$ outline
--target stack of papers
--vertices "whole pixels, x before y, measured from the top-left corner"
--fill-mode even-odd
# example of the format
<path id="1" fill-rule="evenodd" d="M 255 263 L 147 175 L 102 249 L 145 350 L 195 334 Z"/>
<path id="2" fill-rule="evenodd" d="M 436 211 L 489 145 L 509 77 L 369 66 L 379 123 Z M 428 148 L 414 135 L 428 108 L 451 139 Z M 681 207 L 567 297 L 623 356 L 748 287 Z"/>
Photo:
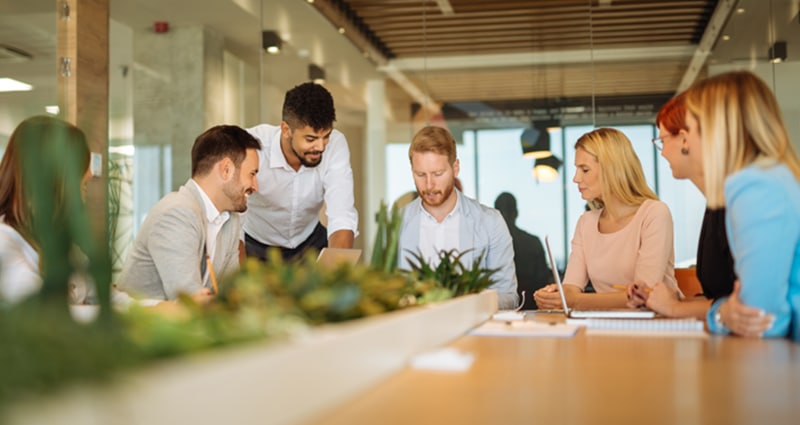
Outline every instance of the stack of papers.
<path id="1" fill-rule="evenodd" d="M 528 337 L 571 337 L 575 335 L 578 329 L 576 325 L 560 323 L 548 323 L 532 321 L 500 321 L 490 320 L 469 332 L 470 335 L 487 336 L 505 336 Z"/>

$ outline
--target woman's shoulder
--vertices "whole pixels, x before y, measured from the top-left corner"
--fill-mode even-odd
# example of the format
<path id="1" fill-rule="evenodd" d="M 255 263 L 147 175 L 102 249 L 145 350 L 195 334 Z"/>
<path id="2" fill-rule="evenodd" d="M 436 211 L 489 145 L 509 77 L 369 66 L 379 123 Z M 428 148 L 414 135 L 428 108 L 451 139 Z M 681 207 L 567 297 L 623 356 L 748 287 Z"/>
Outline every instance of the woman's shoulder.
<path id="1" fill-rule="evenodd" d="M 641 205 L 637 214 L 643 216 L 671 216 L 669 208 L 667 204 L 659 200 L 649 199 L 644 201 Z"/>
<path id="2" fill-rule="evenodd" d="M 725 185 L 726 191 L 731 190 L 737 190 L 752 184 L 760 185 L 781 186 L 798 186 L 798 182 L 789 168 L 784 164 L 780 164 L 767 160 L 759 160 L 742 169 L 737 171 L 726 178 Z"/>
<path id="3" fill-rule="evenodd" d="M 15 229 L 4 222 L 0 216 L 0 242 L 4 245 L 16 244 L 20 242 L 25 242 L 25 241 L 21 234 Z"/>
<path id="4" fill-rule="evenodd" d="M 4 222 L 0 221 L 0 254 L 4 257 L 7 255 L 19 255 L 21 252 L 27 256 L 35 255 L 36 251 L 18 231 Z"/>
<path id="5" fill-rule="evenodd" d="M 600 217 L 602 212 L 602 208 L 596 209 L 593 208 L 588 210 L 581 214 L 578 220 L 577 224 L 578 226 L 583 225 L 591 225 L 596 226 L 597 223 Z"/>

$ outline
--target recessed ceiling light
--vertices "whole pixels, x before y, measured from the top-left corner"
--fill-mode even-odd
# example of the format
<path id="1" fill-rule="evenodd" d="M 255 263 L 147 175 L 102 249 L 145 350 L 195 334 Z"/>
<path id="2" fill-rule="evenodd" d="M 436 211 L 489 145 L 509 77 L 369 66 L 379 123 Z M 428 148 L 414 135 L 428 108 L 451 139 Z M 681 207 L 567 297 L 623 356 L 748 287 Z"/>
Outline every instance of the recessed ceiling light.
<path id="1" fill-rule="evenodd" d="M 746 10 L 745 9 L 740 7 L 741 8 L 737 8 L 736 11 L 737 14 L 744 14 Z"/>
<path id="2" fill-rule="evenodd" d="M 29 91 L 33 89 L 33 86 L 14 79 L 8 78 L 0 78 L 0 92 Z"/>
<path id="3" fill-rule="evenodd" d="M 45 107 L 45 111 L 49 114 L 54 115 L 58 115 L 60 111 L 60 109 L 58 105 L 48 105 L 46 106 Z"/>
<path id="4" fill-rule="evenodd" d="M 731 37 L 730 36 L 726 34 L 727 35 L 723 35 L 722 38 L 723 41 L 729 41 Z"/>
<path id="5" fill-rule="evenodd" d="M 339 26 L 338 31 L 340 34 L 344 34 L 345 33 L 345 29 L 344 27 L 340 27 Z"/>

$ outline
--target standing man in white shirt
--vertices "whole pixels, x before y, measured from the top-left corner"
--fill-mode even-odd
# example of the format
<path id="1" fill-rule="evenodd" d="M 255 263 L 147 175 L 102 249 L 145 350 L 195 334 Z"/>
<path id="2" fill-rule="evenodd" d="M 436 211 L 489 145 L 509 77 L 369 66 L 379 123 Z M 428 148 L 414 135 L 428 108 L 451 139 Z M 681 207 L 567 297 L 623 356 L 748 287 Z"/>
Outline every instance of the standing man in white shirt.
<path id="1" fill-rule="evenodd" d="M 259 153 L 261 166 L 258 175 L 259 191 L 248 198 L 248 211 L 244 216 L 243 229 L 247 255 L 266 260 L 266 250 L 271 247 L 280 248 L 284 260 L 295 259 L 308 249 L 319 250 L 324 247 L 351 248 L 357 235 L 358 215 L 354 205 L 353 178 L 349 150 L 345 136 L 333 127 L 335 112 L 333 98 L 323 86 L 309 82 L 297 86 L 286 93 L 282 111 L 282 123 L 278 126 L 263 124 L 247 130 L 261 142 L 262 148 Z M 320 223 L 319 215 L 324 203 L 326 207 L 327 228 Z"/>

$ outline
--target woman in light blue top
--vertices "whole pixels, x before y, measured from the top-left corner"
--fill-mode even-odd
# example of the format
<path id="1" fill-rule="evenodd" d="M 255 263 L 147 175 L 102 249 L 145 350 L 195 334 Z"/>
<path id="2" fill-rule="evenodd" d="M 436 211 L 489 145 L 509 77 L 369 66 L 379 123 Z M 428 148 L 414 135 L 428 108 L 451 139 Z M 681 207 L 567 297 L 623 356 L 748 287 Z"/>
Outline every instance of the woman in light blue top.
<path id="1" fill-rule="evenodd" d="M 698 83 L 687 92 L 686 102 L 689 152 L 693 166 L 701 170 L 709 209 L 726 206 L 726 227 L 738 279 L 731 295 L 717 299 L 709 310 L 707 318 L 709 329 L 715 333 L 731 333 L 743 336 L 791 337 L 800 342 L 800 162 L 790 143 L 775 96 L 761 79 L 747 71 L 721 74 Z"/>

